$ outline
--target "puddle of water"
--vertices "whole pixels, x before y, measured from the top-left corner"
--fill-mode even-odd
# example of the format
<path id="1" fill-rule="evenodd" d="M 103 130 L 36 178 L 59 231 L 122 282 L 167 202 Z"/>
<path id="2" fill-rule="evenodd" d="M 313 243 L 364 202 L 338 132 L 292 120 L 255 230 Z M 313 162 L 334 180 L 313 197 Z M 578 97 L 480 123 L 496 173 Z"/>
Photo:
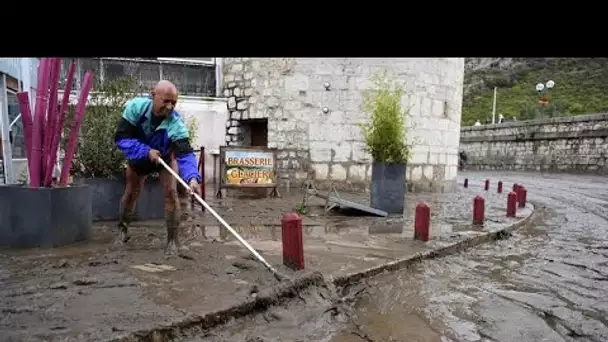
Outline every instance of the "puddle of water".
<path id="1" fill-rule="evenodd" d="M 373 235 L 391 235 L 403 236 L 408 233 L 411 229 L 407 229 L 407 225 L 402 221 L 387 222 L 383 221 L 369 223 L 350 219 L 350 221 L 330 221 L 324 224 L 310 225 L 303 225 L 302 230 L 304 235 L 313 238 L 319 238 L 336 235 L 345 235 L 349 236 L 358 235 L 362 236 Z M 281 227 L 278 225 L 252 225 L 244 226 L 240 225 L 230 226 L 240 235 L 244 238 L 268 238 L 276 241 L 281 239 Z M 211 238 L 223 240 L 231 240 L 235 239 L 227 229 L 222 226 L 216 225 L 206 225 L 201 227 L 203 234 L 206 238 Z M 440 229 L 437 234 L 451 231 L 451 225 L 440 224 L 436 226 Z"/>
<path id="2" fill-rule="evenodd" d="M 394 218 L 353 218 L 333 216 L 315 225 L 302 225 L 304 238 L 321 241 L 333 241 L 338 240 L 350 242 L 358 242 L 375 237 L 391 246 L 404 239 L 412 239 L 414 235 L 414 224 L 412 219 Z M 231 227 L 245 239 L 258 240 L 281 241 L 282 235 L 282 228 L 278 225 L 236 225 Z M 451 221 L 443 220 L 432 221 L 430 236 L 434 239 L 442 237 L 451 237 L 454 233 L 477 232 L 483 231 L 485 227 L 475 227 L 468 223 L 453 219 Z M 222 226 L 218 225 L 207 225 L 200 228 L 207 239 L 216 239 L 220 241 L 231 242 L 237 239 Z"/>
<path id="3" fill-rule="evenodd" d="M 359 323 L 366 328 L 354 329 L 347 332 L 342 332 L 332 337 L 328 342 L 350 342 L 373 341 L 396 341 L 419 342 L 443 342 L 441 335 L 434 331 L 419 315 L 411 313 L 403 313 L 398 324 L 388 319 L 384 315 L 372 312 L 369 312 L 359 317 Z"/>

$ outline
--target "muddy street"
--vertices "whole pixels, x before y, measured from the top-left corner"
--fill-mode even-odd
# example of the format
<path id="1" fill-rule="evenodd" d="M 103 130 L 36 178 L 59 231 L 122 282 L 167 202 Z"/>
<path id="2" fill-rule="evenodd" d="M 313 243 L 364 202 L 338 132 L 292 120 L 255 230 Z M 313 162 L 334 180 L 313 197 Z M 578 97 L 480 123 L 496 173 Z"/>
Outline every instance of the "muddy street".
<path id="1" fill-rule="evenodd" d="M 378 276 L 355 286 L 341 296 L 333 295 L 331 289 L 311 289 L 286 305 L 258 315 L 236 320 L 227 325 L 184 340 L 191 341 L 324 341 L 339 342 L 380 341 L 483 341 L 487 342 L 566 341 L 608 341 L 608 179 L 602 177 L 521 173 L 461 173 L 460 184 L 466 176 L 474 190 L 487 176 L 494 181 L 502 179 L 508 189 L 514 182 L 522 183 L 528 188 L 528 198 L 536 204 L 537 213 L 531 224 L 515 232 L 510 237 L 441 259 L 425 261 L 410 269 Z"/>
<path id="2" fill-rule="evenodd" d="M 304 340 L 320 340 L 340 331 L 352 318 L 351 311 L 361 289 L 319 288 L 318 284 L 341 284 L 398 265 L 404 266 L 414 260 L 454 252 L 463 245 L 480 243 L 497 232 L 522 224 L 529 219 L 533 209 L 532 205 L 519 209 L 515 218 L 507 218 L 504 214 L 505 194 L 486 193 L 486 225 L 482 227 L 471 226 L 471 202 L 478 192 L 460 187 L 456 192 L 445 194 L 412 194 L 406 198 L 407 212 L 413 212 L 417 203 L 424 201 L 432 208 L 432 240 L 427 243 L 413 239 L 413 217 L 409 215 L 403 218 L 362 216 L 333 211 L 325 216 L 323 199 L 310 199 L 302 224 L 307 267 L 297 272 L 286 269 L 282 262 L 281 214 L 293 210 L 303 199 L 303 192 L 294 192 L 281 198 L 254 199 L 238 196 L 218 200 L 211 194 L 213 206 L 259 252 L 282 273 L 293 276 L 293 281 L 278 283 L 272 274 L 232 237 L 201 211 L 189 211 L 181 228 L 182 242 L 189 248 L 176 256 L 165 257 L 161 247 L 165 234 L 163 221 L 137 221 L 131 226 L 132 238 L 127 245 L 115 245 L 116 222 L 97 222 L 88 241 L 50 249 L 4 249 L 0 251 L 0 333 L 6 341 L 40 340 L 51 341 L 110 341 L 114 342 L 175 341 L 185 338 L 207 336 L 214 339 L 213 334 L 200 334 L 200 329 L 208 329 L 270 306 L 271 310 L 252 323 L 246 319 L 237 322 L 243 327 L 225 330 L 229 334 L 251 326 L 263 328 L 277 323 L 304 336 Z M 341 193 L 342 198 L 365 202 L 367 195 L 359 193 Z M 221 336 L 214 340 L 243 340 L 238 336 Z M 292 292 L 301 287 L 313 286 L 294 297 Z M 275 305 L 276 299 L 288 305 Z"/>

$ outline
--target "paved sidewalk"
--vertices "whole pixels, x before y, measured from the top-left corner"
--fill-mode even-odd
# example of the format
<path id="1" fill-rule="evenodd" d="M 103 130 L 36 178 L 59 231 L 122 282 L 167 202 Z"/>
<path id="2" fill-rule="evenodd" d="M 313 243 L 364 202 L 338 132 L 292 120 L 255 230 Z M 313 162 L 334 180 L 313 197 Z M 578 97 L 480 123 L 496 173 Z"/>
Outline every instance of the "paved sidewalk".
<path id="1" fill-rule="evenodd" d="M 165 234 L 162 222 L 138 222 L 132 227 L 133 237 L 127 247 L 113 245 L 115 224 L 100 224 L 96 226 L 92 241 L 68 247 L 35 251 L 0 250 L 0 293 L 2 297 L 2 315 L 0 319 L 0 332 L 5 339 L 14 341 L 71 339 L 85 341 L 119 340 L 130 341 L 151 341 L 161 335 L 176 332 L 158 328 L 165 326 L 212 326 L 233 315 L 245 314 L 256 305 L 269 305 L 260 298 L 271 298 L 281 292 L 289 293 L 288 284 L 277 286 L 277 282 L 263 265 L 253 260 L 248 251 L 215 222 L 210 213 L 190 221 L 182 229 L 190 251 L 179 257 L 165 258 L 161 248 Z M 281 199 L 216 199 L 210 188 L 207 197 L 211 206 L 272 264 L 304 286 L 307 281 L 314 281 L 319 275 L 338 284 L 401 266 L 420 258 L 431 257 L 456 251 L 460 247 L 481 242 L 490 234 L 512 227 L 532 213 L 532 206 L 518 210 L 517 219 L 506 219 L 506 194 L 513 184 L 504 184 L 504 194 L 496 194 L 496 184 L 486 193 L 477 182 L 450 194 L 407 194 L 405 218 L 350 217 L 334 213 L 323 216 L 322 200 L 312 200 L 309 212 L 303 221 L 304 229 L 306 270 L 295 273 L 282 267 L 280 221 L 281 213 L 293 211 L 304 195 L 299 191 L 286 192 Z M 430 205 L 432 218 L 431 242 L 413 241 L 413 219 L 415 204 L 424 200 Z M 472 227 L 472 200 L 478 193 L 486 197 L 486 221 L 483 227 Z M 340 193 L 343 198 L 366 203 L 368 195 Z"/>

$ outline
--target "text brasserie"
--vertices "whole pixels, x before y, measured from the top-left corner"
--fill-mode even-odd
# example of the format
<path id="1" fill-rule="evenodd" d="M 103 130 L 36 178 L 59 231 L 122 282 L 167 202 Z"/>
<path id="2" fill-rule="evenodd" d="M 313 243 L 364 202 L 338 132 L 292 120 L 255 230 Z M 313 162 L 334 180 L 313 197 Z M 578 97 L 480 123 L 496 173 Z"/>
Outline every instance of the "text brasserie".
<path id="1" fill-rule="evenodd" d="M 228 157 L 227 160 L 227 165 L 234 166 L 273 166 L 273 158 L 258 158 L 250 157 L 240 158 Z"/>

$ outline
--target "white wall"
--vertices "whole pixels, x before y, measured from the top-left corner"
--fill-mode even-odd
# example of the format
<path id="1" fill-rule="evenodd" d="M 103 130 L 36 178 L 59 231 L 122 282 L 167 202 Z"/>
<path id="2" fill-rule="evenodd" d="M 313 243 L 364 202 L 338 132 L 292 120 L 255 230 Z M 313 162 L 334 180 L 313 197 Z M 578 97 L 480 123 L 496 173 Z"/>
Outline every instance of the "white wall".
<path id="1" fill-rule="evenodd" d="M 225 144 L 225 138 L 226 122 L 228 118 L 228 114 L 226 100 L 222 98 L 194 98 L 182 97 L 178 100 L 177 111 L 188 119 L 193 117 L 198 125 L 195 139 L 192 145 L 198 154 L 200 147 L 205 147 L 205 178 L 210 184 L 213 180 L 214 162 L 211 150 L 219 150 L 219 146 Z"/>

